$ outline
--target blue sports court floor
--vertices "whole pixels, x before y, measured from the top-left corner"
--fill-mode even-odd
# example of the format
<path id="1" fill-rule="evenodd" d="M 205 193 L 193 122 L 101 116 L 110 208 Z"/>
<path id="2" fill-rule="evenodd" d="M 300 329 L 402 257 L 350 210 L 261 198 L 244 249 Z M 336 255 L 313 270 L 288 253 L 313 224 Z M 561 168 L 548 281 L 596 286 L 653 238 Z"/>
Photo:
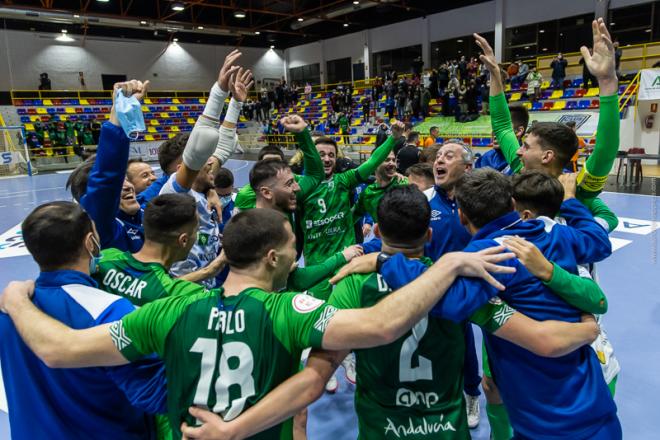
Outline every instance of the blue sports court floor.
<path id="1" fill-rule="evenodd" d="M 622 367 L 617 387 L 616 400 L 626 439 L 656 439 L 660 430 L 660 419 L 657 408 L 660 396 L 660 375 L 657 370 L 660 363 L 660 271 L 659 254 L 660 242 L 657 229 L 659 197 L 605 192 L 602 197 L 620 217 L 620 226 L 611 236 L 615 250 L 613 256 L 599 265 L 600 282 L 609 299 L 609 312 L 605 318 L 605 324 Z M 50 201 L 71 198 L 64 188 L 67 173 L 0 179 L 0 284 L 3 288 L 11 279 L 34 279 L 39 271 L 22 244 L 19 224 L 35 206 Z M 340 388 L 334 396 L 326 395 L 311 407 L 308 425 L 309 438 L 313 440 L 339 440 L 356 438 L 356 419 L 353 412 L 352 393 L 354 387 L 343 380 L 343 370 L 339 368 Z M 245 184 L 252 161 L 230 160 L 228 166 L 235 174 L 237 188 Z M 9 439 L 9 431 L 6 401 L 3 394 L 0 398 L 0 439 Z M 482 400 L 482 424 L 472 432 L 473 438 L 483 440 L 488 438 L 488 427 Z M 480 344 L 480 333 L 476 331 L 477 343 Z"/>

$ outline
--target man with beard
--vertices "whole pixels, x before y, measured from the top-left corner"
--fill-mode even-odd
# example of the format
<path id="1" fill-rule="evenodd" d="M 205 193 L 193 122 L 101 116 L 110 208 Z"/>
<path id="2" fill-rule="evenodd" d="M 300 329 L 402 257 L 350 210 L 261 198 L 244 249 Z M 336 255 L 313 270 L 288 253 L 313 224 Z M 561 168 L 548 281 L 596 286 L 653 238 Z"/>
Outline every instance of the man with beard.
<path id="1" fill-rule="evenodd" d="M 376 182 L 367 186 L 360 194 L 355 207 L 354 216 L 356 220 L 367 214 L 376 222 L 378 221 L 377 216 L 377 210 L 379 202 L 385 193 L 389 188 L 408 184 L 408 179 L 397 173 L 396 163 L 394 153 L 390 152 L 385 161 L 376 169 Z"/>

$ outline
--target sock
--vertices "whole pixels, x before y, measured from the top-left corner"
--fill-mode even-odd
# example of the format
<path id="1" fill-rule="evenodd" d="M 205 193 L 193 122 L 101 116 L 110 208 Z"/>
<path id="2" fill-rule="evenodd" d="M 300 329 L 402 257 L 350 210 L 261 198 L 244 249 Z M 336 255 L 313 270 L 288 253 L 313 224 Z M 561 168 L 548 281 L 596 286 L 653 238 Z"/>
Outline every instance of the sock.
<path id="1" fill-rule="evenodd" d="M 513 436 L 513 431 L 510 425 L 507 411 L 503 404 L 491 404 L 487 403 L 486 410 L 491 429 L 490 440 L 510 440 Z"/>

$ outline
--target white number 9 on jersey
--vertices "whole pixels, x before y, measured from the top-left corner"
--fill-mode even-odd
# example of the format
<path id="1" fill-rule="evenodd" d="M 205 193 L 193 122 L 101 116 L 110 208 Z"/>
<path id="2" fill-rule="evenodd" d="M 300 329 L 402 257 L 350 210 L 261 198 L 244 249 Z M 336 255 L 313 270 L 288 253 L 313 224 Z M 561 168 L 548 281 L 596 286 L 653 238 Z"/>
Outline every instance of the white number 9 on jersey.
<path id="1" fill-rule="evenodd" d="M 327 211 L 325 200 L 324 200 L 320 198 L 318 199 L 317 200 L 317 204 L 319 205 L 321 212 L 321 214 L 325 214 Z"/>

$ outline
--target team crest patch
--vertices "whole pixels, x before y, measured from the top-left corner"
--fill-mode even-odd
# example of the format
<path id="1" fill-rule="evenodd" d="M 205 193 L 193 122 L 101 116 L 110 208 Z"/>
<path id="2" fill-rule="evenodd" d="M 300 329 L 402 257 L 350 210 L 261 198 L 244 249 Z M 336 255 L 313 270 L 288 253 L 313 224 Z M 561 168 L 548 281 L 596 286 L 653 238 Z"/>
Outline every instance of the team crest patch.
<path id="1" fill-rule="evenodd" d="M 303 314 L 309 313 L 315 310 L 324 304 L 324 301 L 320 300 L 309 295 L 303 294 L 298 294 L 293 297 L 292 301 L 292 305 L 295 310 L 300 313 Z"/>

